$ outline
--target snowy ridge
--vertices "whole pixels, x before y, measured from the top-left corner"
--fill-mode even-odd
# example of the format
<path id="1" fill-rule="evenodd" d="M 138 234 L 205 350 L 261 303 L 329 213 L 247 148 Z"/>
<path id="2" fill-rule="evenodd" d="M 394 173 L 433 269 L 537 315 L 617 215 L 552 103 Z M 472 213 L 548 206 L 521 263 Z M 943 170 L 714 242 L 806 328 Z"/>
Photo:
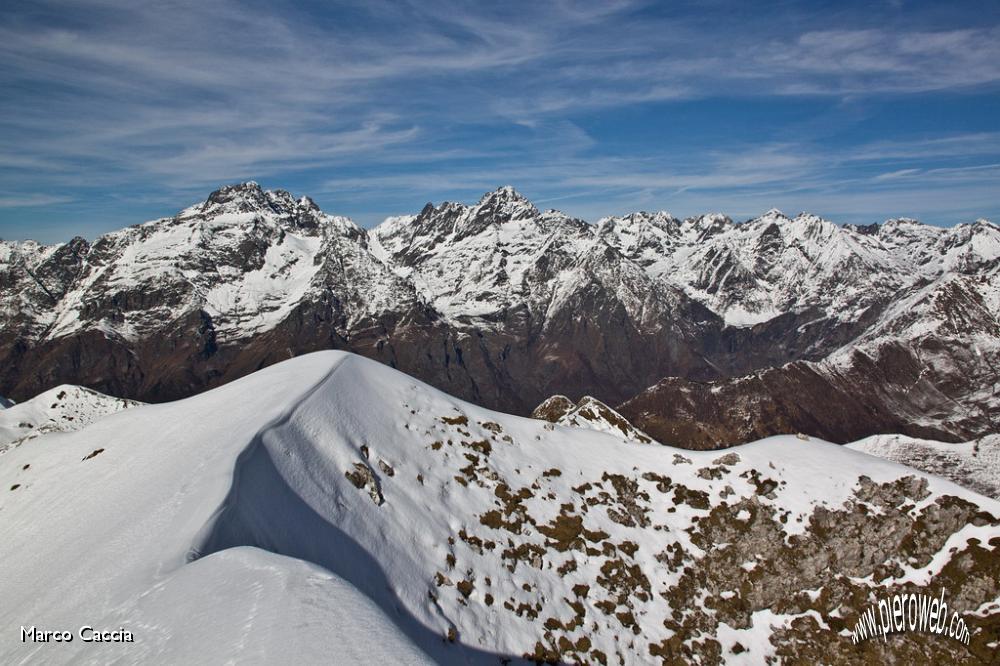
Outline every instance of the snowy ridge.
<path id="1" fill-rule="evenodd" d="M 600 253 L 595 244 L 613 248 L 656 282 L 665 281 L 719 315 L 731 326 L 752 326 L 783 314 L 819 310 L 832 319 L 856 323 L 871 308 L 919 282 L 953 272 L 974 272 L 995 263 L 1000 254 L 1000 228 L 984 220 L 947 229 L 908 220 L 891 220 L 877 229 L 838 225 L 806 212 L 790 218 L 775 209 L 739 225 L 720 213 L 680 220 L 664 212 L 608 217 L 591 226 L 552 210 L 542 214 L 513 189 L 507 186 L 485 196 L 476 206 L 445 204 L 438 208 L 428 207 L 417 217 L 391 218 L 372 231 L 380 246 L 400 267 L 397 272 L 414 280 L 419 291 L 445 315 L 457 319 L 485 317 L 544 296 L 524 268 L 543 259 L 547 266 L 560 261 L 568 272 L 588 254 Z M 619 261 L 605 259 L 605 264 L 618 270 Z"/>
<path id="2" fill-rule="evenodd" d="M 945 580 L 959 570 L 978 585 L 962 588 L 964 611 L 983 606 L 983 616 L 965 615 L 974 633 L 971 649 L 986 655 L 998 583 L 986 568 L 1000 542 L 1000 503 L 905 467 L 823 442 L 778 436 L 718 454 L 639 445 L 611 434 L 500 414 L 460 401 L 374 361 L 339 352 L 322 352 L 292 359 L 190 399 L 116 413 L 79 432 L 39 439 L 0 456 L 0 512 L 9 528 L 0 547 L 0 618 L 8 626 L 74 627 L 85 624 L 134 630 L 135 645 L 23 645 L 11 631 L 0 638 L 2 661 L 181 661 L 186 656 L 257 661 L 277 657 L 310 661 L 312 627 L 322 627 L 334 645 L 359 645 L 395 662 L 425 657 L 438 662 L 495 663 L 498 656 L 633 664 L 657 659 L 714 662 L 739 654 L 758 663 L 776 653 L 793 660 L 822 651 L 851 650 L 848 626 L 876 587 L 880 595 L 901 584 L 905 571 L 926 566 Z M 918 634 L 893 652 L 902 659 L 950 661 L 966 647 Z M 374 646 L 369 627 L 340 606 L 341 601 L 380 630 Z M 308 634 L 291 643 L 281 630 L 300 626 Z M 874 641 L 859 649 L 873 660 L 883 649 Z M 860 549 L 839 543 L 846 532 Z"/>
<path id="3" fill-rule="evenodd" d="M 558 425 L 579 427 L 612 434 L 642 444 L 655 443 L 650 437 L 634 426 L 620 414 L 602 402 L 591 396 L 584 396 L 575 405 L 567 396 L 557 395 L 549 398 L 537 407 L 532 414 L 532 418 L 542 419 Z"/>
<path id="4" fill-rule="evenodd" d="M 665 277 L 736 326 L 755 325 L 783 313 L 821 307 L 828 316 L 855 321 L 869 306 L 920 280 L 939 276 L 948 271 L 975 270 L 1000 258 L 1000 228 L 983 220 L 949 229 L 928 226 L 912 220 L 891 220 L 873 232 L 849 225 L 842 227 L 807 212 L 790 219 L 778 210 L 773 210 L 739 225 L 721 216 L 680 221 L 666 214 L 635 214 L 622 218 L 606 218 L 597 224 L 604 237 L 630 258 L 646 267 L 651 274 Z"/>
<path id="5" fill-rule="evenodd" d="M 110 414 L 141 405 L 140 402 L 108 396 L 84 387 L 69 385 L 62 385 L 43 393 L 30 400 L 17 404 L 10 403 L 0 413 L 0 453 L 11 447 L 46 434 L 56 432 L 68 432 L 81 429 Z"/>
<path id="6" fill-rule="evenodd" d="M 959 443 L 947 443 L 895 435 L 876 435 L 845 445 L 849 448 L 905 465 L 949 479 L 958 484 L 995 499 L 1000 499 L 1000 435 L 990 435 L 974 441 Z"/>

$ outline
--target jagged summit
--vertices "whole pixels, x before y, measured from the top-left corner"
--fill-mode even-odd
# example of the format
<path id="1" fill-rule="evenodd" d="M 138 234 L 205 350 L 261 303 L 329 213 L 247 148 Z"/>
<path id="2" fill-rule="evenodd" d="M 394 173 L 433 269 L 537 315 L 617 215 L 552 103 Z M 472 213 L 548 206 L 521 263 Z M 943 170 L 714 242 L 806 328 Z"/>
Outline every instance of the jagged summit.
<path id="1" fill-rule="evenodd" d="M 736 226 L 731 218 L 725 214 L 717 213 L 708 213 L 687 218 L 683 221 L 682 226 L 696 230 L 702 238 L 712 235 L 731 227 Z"/>
<path id="2" fill-rule="evenodd" d="M 526 204 L 531 205 L 531 202 L 511 185 L 504 185 L 491 192 L 484 193 L 478 203 L 482 205 L 490 203 L 495 204 Z"/>
<path id="3" fill-rule="evenodd" d="M 456 224 L 456 232 L 458 236 L 473 234 L 478 232 L 487 226 L 493 226 L 515 221 L 538 218 L 540 214 L 536 207 L 525 197 L 508 185 L 486 194 L 482 197 L 477 205 L 468 210 L 467 214 Z"/>
<path id="4" fill-rule="evenodd" d="M 776 208 L 771 208 L 755 219 L 761 220 L 778 219 L 782 220 L 786 220 L 791 219 L 782 212 L 782 211 Z"/>
<path id="5" fill-rule="evenodd" d="M 640 227 L 647 225 L 663 228 L 677 227 L 681 224 L 681 220 L 677 218 L 669 212 L 660 210 L 655 212 L 639 211 L 626 214 L 622 216 L 610 216 L 602 218 L 595 224 L 599 227 L 604 226 L 631 226 Z"/>
<path id="6" fill-rule="evenodd" d="M 268 196 L 256 181 L 247 181 L 240 183 L 224 186 L 212 192 L 208 197 L 202 207 L 203 212 L 218 206 L 231 205 L 236 208 L 241 207 L 245 209 L 239 212 L 248 212 L 252 210 L 259 210 L 268 205 Z"/>

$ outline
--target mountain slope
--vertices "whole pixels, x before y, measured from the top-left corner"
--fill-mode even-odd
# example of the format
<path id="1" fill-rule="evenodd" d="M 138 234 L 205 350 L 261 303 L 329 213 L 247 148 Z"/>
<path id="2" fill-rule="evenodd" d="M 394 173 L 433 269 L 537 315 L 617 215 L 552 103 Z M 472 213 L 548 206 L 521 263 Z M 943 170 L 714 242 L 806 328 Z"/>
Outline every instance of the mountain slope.
<path id="1" fill-rule="evenodd" d="M 898 433 L 913 437 L 958 442 L 1000 431 L 1000 275 L 1000 254 L 970 257 L 967 252 L 954 262 L 975 267 L 972 273 L 946 273 L 903 291 L 856 339 L 817 362 L 799 361 L 744 376 L 707 382 L 694 382 L 678 377 L 666 378 L 618 407 L 626 418 L 658 440 L 698 448 L 719 448 L 777 432 L 804 432 L 844 444 L 873 434 Z"/>
<path id="2" fill-rule="evenodd" d="M 845 445 L 849 448 L 883 458 L 949 479 L 963 486 L 990 497 L 1000 500 L 1000 435 L 987 436 L 975 441 L 960 443 L 947 443 L 918 439 L 897 435 L 878 435 Z"/>
<path id="3" fill-rule="evenodd" d="M 135 642 L 98 648 L 106 656 L 113 655 L 126 664 L 162 660 L 178 663 L 224 663 L 238 657 L 239 663 L 328 663 L 331 654 L 348 663 L 433 664 L 377 605 L 342 578 L 314 565 L 256 548 L 233 548 L 198 560 L 164 577 L 118 619 L 127 627 L 143 626 L 142 630 L 134 631 Z M 93 646 L 77 645 L 65 651 L 66 661 L 93 659 Z M 149 641 L 150 630 L 157 638 Z"/>
<path id="4" fill-rule="evenodd" d="M 763 660 L 772 654 L 786 660 L 921 659 L 991 659 L 997 635 L 1000 503 L 898 465 L 822 442 L 777 437 L 719 454 L 638 445 L 612 435 L 499 414 L 453 398 L 394 370 L 354 355 L 328 352 L 295 358 L 188 400 L 125 410 L 78 432 L 40 438 L 0 456 L 0 514 L 8 535 L 0 545 L 0 618 L 10 627 L 30 622 L 46 628 L 127 626 L 136 633 L 136 645 L 23 645 L 9 632 L 0 641 L 2 660 L 18 661 L 32 655 L 49 661 L 157 659 L 175 661 L 198 648 L 264 660 L 290 639 L 263 629 L 281 606 L 282 627 L 321 622 L 340 641 L 371 642 L 349 625 L 337 633 L 336 604 L 315 605 L 333 587 L 361 605 L 354 590 L 369 598 L 396 627 L 385 650 L 398 658 L 414 645 L 433 661 L 495 663 L 499 655 L 602 662 Z M 929 634 L 910 634 L 904 642 L 851 644 L 853 622 L 877 594 L 906 590 L 938 592 L 942 585 L 973 631 L 970 647 Z M 206 634 L 184 634 L 193 616 L 203 618 Z M 237 583 L 217 601 L 218 576 Z M 257 578 L 252 605 L 239 583 Z"/>
<path id="5" fill-rule="evenodd" d="M 514 410 L 526 413 L 546 396 L 572 386 L 573 391 L 598 393 L 612 401 L 624 399 L 664 374 L 714 378 L 720 372 L 701 352 L 703 336 L 718 336 L 722 322 L 677 289 L 654 278 L 595 235 L 594 227 L 556 211 L 541 212 L 511 187 L 503 187 L 486 195 L 474 206 L 446 203 L 436 208 L 429 204 L 414 218 L 395 218 L 371 230 L 388 262 L 399 275 L 412 281 L 419 293 L 457 330 L 457 339 L 465 341 L 456 360 L 469 365 L 481 362 L 495 375 L 503 376 L 502 390 L 518 394 Z M 492 377 L 471 369 L 479 383 L 488 384 Z"/>
<path id="6" fill-rule="evenodd" d="M 54 432 L 67 432 L 81 429 L 110 414 L 143 404 L 135 401 L 111 397 L 83 387 L 68 385 L 61 385 L 22 403 L 11 405 L 0 413 L 0 452 L 39 436 Z"/>
<path id="7" fill-rule="evenodd" d="M 91 244 L 81 239 L 53 248 L 5 243 L 0 248 L 0 282 L 9 283 L 7 309 L 15 326 L 0 338 L 0 354 L 6 358 L 2 378 L 14 396 L 27 397 L 63 378 L 92 385 L 113 394 L 159 400 L 184 396 L 241 375 L 296 352 L 339 345 L 348 334 L 364 339 L 364 330 L 391 328 L 400 318 L 422 319 L 422 308 L 409 285 L 400 280 L 368 251 L 365 232 L 345 218 L 325 214 L 306 196 L 296 200 L 284 190 L 265 191 L 251 182 L 214 191 L 206 200 L 175 215 L 103 236 Z M 276 349 L 261 339 L 283 327 L 285 341 Z"/>

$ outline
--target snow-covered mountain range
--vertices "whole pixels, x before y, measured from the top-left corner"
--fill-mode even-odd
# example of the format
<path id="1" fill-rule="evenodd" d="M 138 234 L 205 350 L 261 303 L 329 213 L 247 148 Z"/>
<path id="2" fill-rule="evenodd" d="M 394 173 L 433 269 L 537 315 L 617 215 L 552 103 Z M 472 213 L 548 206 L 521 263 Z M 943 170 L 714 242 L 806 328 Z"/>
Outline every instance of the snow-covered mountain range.
<path id="1" fill-rule="evenodd" d="M 843 443 L 883 431 L 960 442 L 995 430 L 1000 409 L 1000 228 L 984 219 L 946 229 L 901 219 L 867 227 L 841 226 L 806 213 L 790 218 L 774 210 L 740 224 L 718 214 L 680 220 L 665 213 L 639 213 L 587 223 L 556 211 L 540 211 L 509 186 L 488 193 L 475 205 L 447 203 L 364 230 L 347 219 L 322 212 L 310 199 L 245 183 L 223 188 L 176 215 L 102 236 L 48 247 L 29 242 L 0 242 L 0 393 L 21 401 L 60 383 L 82 384 L 115 395 L 150 401 L 184 397 L 300 353 L 327 348 L 348 349 L 394 366 L 451 393 L 486 406 L 526 414 L 551 395 L 592 396 L 615 407 L 651 437 L 685 446 L 715 448 L 774 433 L 801 431 Z"/>
<path id="2" fill-rule="evenodd" d="M 933 476 L 816 439 L 778 436 L 720 453 L 643 444 L 613 433 L 500 414 L 450 396 L 382 364 L 344 352 L 320 352 L 288 360 L 187 400 L 134 407 L 104 418 L 77 432 L 48 434 L 0 455 L 0 562 L 0 622 L 0 662 L 328 663 L 330 659 L 385 663 L 496 663 L 500 659 L 609 664 L 666 663 L 988 663 L 1000 643 L 1000 503 Z M 926 632 L 852 644 L 853 625 L 870 605 L 894 593 L 942 595 L 970 626 L 970 645 Z M 16 627 L 76 631 L 82 626 L 130 632 L 134 642 L 21 642 Z"/>

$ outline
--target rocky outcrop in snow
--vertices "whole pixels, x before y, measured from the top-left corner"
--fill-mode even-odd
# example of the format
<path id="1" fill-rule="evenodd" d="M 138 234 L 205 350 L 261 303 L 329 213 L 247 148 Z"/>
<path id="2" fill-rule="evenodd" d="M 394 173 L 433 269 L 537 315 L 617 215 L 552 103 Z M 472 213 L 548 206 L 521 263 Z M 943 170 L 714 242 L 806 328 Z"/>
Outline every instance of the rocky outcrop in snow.
<path id="1" fill-rule="evenodd" d="M 560 425 L 585 428 L 613 434 L 643 444 L 654 443 L 650 437 L 636 428 L 620 414 L 602 402 L 590 396 L 584 396 L 575 404 L 565 396 L 557 395 L 549 398 L 537 407 L 532 413 L 532 418 L 545 420 Z"/>

